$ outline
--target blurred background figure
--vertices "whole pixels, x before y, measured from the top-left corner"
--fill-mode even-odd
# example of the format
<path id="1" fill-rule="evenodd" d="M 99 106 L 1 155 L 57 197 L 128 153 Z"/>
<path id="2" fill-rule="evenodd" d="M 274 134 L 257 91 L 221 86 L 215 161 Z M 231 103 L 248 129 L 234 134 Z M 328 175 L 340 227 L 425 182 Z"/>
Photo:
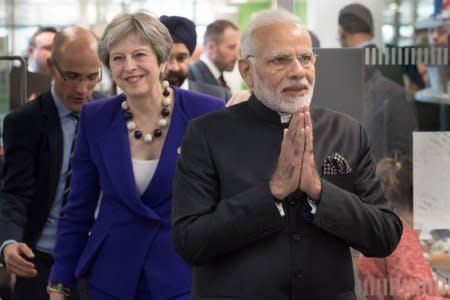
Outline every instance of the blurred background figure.
<path id="1" fill-rule="evenodd" d="M 29 40 L 27 51 L 27 72 L 26 76 L 27 80 L 26 91 L 26 100 L 32 100 L 38 95 L 48 90 L 51 80 L 47 64 L 47 60 L 51 57 L 51 50 L 54 38 L 58 28 L 52 27 L 41 27 L 33 34 Z M 25 100 L 20 98 L 20 86 L 21 76 L 20 69 L 16 67 L 13 67 L 10 73 L 10 103 L 12 107 L 17 107 Z"/>
<path id="2" fill-rule="evenodd" d="M 56 27 L 42 27 L 37 30 L 32 36 L 29 41 L 29 45 L 27 51 L 27 58 L 28 70 L 31 72 L 47 75 L 50 75 L 47 65 L 47 60 L 51 55 L 51 50 L 54 38 L 57 31 Z"/>
<path id="3" fill-rule="evenodd" d="M 235 65 L 238 57 L 238 48 L 240 36 L 238 29 L 238 27 L 228 20 L 217 20 L 208 25 L 204 37 L 204 51 L 199 60 L 190 66 L 189 73 L 189 79 L 223 87 L 227 90 L 227 98 L 231 98 L 231 92 L 230 88 L 225 80 L 223 73 L 225 71 L 233 71 Z"/>
<path id="4" fill-rule="evenodd" d="M 439 50 L 446 56 L 442 63 L 433 62 L 433 59 L 421 60 L 414 66 L 408 66 L 406 80 L 409 92 L 416 101 L 416 105 L 418 109 L 419 127 L 422 131 L 427 131 L 450 130 L 449 122 L 450 114 L 449 103 L 450 105 L 449 82 L 449 67 L 447 62 L 448 58 L 448 52 L 450 28 L 450 10 L 441 9 L 440 11 L 435 11 L 435 14 L 429 18 L 423 20 L 419 20 L 416 24 L 416 29 L 426 32 L 427 40 L 431 55 L 437 53 L 436 57 L 440 58 Z M 442 2 L 443 7 L 445 2 Z"/>
<path id="5" fill-rule="evenodd" d="M 47 287 L 48 276 L 53 260 L 53 250 L 55 245 L 57 224 L 61 215 L 62 208 L 66 202 L 70 184 L 72 150 L 78 122 L 78 114 L 82 105 L 90 99 L 93 89 L 101 79 L 101 65 L 97 53 L 97 39 L 93 32 L 78 26 L 73 26 L 60 31 L 56 34 L 52 48 L 52 56 L 47 61 L 53 84 L 46 92 L 41 94 L 33 101 L 25 104 L 5 117 L 3 138 L 5 151 L 2 186 L 0 192 L 0 252 L 8 270 L 17 276 L 13 300 L 48 300 Z"/>
<path id="6" fill-rule="evenodd" d="M 404 88 L 398 83 L 403 81 L 402 72 L 400 66 L 385 66 L 382 61 L 376 65 L 366 65 L 363 72 L 364 80 L 364 92 L 362 122 L 370 138 L 375 159 L 379 160 L 387 156 L 407 154 L 412 153 L 412 132 L 418 127 L 415 109 L 411 102 L 408 102 Z M 343 7 L 339 12 L 338 23 L 339 40 L 342 48 L 376 48 L 374 37 L 374 27 L 372 15 L 369 9 L 363 5 L 354 3 Z"/>
<path id="7" fill-rule="evenodd" d="M 434 26 L 428 29 L 428 34 L 429 44 L 435 47 L 448 48 L 449 42 L 450 25 L 445 24 L 447 23 L 443 23 L 441 24 L 436 24 L 436 26 Z"/>
<path id="8" fill-rule="evenodd" d="M 227 90 L 219 86 L 205 83 L 188 79 L 189 65 L 191 58 L 191 56 L 196 48 L 196 41 L 197 37 L 195 25 L 192 21 L 186 18 L 177 16 L 167 16 L 165 15 L 160 17 L 160 21 L 166 26 L 170 33 L 173 41 L 174 42 L 169 57 L 165 74 L 165 79 L 169 81 L 170 84 L 181 88 L 214 96 L 223 99 L 224 102 L 228 101 L 228 95 Z"/>
<path id="9" fill-rule="evenodd" d="M 376 173 L 383 186 L 386 197 L 392 201 L 392 206 L 403 222 L 403 233 L 399 244 L 394 252 L 386 258 L 369 258 L 361 256 L 359 261 L 358 274 L 360 278 L 361 286 L 368 300 L 377 300 L 390 299 L 394 300 L 407 299 L 419 299 L 423 300 L 430 299 L 442 299 L 440 292 L 445 296 L 449 294 L 447 290 L 438 291 L 438 287 L 434 280 L 431 270 L 423 255 L 423 251 L 416 232 L 413 229 L 413 197 L 412 164 L 410 158 L 403 157 L 398 160 L 387 158 L 382 159 L 377 166 Z"/>

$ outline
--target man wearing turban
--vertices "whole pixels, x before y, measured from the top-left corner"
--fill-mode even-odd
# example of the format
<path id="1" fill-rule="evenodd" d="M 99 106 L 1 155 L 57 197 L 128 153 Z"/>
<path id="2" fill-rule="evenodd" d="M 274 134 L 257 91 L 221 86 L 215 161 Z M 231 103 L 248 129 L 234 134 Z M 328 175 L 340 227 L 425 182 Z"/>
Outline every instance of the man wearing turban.
<path id="1" fill-rule="evenodd" d="M 195 81 L 187 79 L 189 70 L 189 62 L 192 54 L 195 49 L 197 36 L 195 25 L 192 21 L 186 18 L 177 16 L 167 16 L 165 15 L 160 17 L 160 21 L 167 27 L 172 37 L 174 43 L 168 61 L 165 79 L 169 81 L 171 85 L 177 86 L 182 88 L 214 96 L 223 99 L 224 101 L 228 101 L 227 90 L 223 87 Z"/>

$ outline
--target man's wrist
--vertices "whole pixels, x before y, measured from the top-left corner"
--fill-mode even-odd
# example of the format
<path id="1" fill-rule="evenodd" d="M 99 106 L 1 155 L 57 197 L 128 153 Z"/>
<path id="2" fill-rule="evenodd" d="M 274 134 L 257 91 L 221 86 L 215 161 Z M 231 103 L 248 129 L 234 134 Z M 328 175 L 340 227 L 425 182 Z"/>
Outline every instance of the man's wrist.
<path id="1" fill-rule="evenodd" d="M 5 255 L 4 251 L 6 247 L 10 244 L 13 244 L 18 242 L 14 240 L 7 240 L 3 242 L 0 246 L 0 262 L 5 263 Z"/>
<path id="2" fill-rule="evenodd" d="M 313 202 L 317 204 L 319 203 L 321 196 L 321 191 L 322 185 L 320 177 L 315 184 L 313 184 L 310 192 L 308 193 L 307 194 L 309 199 Z"/>
<path id="3" fill-rule="evenodd" d="M 275 197 L 277 201 L 281 201 L 287 196 L 282 193 L 282 189 L 281 185 L 279 185 L 271 181 L 270 183 L 269 181 L 269 186 L 271 194 Z"/>

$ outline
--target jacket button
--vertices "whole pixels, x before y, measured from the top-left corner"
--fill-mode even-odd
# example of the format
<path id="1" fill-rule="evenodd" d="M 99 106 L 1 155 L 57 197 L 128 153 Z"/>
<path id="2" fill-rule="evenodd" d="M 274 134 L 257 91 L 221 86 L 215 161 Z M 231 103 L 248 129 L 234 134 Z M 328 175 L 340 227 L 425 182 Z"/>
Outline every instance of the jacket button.
<path id="1" fill-rule="evenodd" d="M 295 278 L 300 279 L 302 278 L 302 274 L 299 272 L 297 272 L 294 274 Z"/>
<path id="2" fill-rule="evenodd" d="M 296 205 L 296 201 L 292 199 L 292 200 L 289 201 L 289 205 L 294 206 Z"/>
<path id="3" fill-rule="evenodd" d="M 301 239 L 301 235 L 296 233 L 292 235 L 294 236 L 293 237 L 294 241 L 299 241 Z"/>

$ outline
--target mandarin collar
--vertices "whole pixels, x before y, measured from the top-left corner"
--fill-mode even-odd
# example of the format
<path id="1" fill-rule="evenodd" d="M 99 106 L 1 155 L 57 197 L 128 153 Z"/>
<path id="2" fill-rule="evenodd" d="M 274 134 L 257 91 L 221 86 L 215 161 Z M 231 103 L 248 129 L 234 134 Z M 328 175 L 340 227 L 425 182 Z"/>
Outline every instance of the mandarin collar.
<path id="1" fill-rule="evenodd" d="M 280 114 L 277 112 L 272 110 L 267 107 L 252 93 L 248 101 L 250 109 L 253 110 L 258 117 L 263 120 L 278 126 L 281 127 L 286 128 L 289 126 L 289 122 L 282 123 Z"/>

